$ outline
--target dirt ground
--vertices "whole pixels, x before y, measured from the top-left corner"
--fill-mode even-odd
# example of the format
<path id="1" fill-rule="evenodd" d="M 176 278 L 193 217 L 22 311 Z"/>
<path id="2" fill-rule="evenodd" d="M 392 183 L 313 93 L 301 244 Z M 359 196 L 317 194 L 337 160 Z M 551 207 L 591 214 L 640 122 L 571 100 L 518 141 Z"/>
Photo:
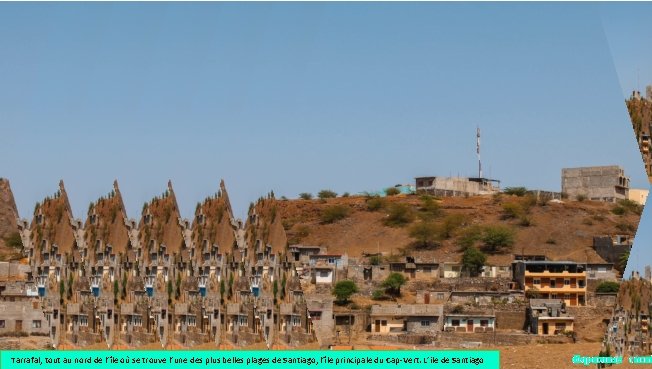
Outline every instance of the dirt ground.
<path id="1" fill-rule="evenodd" d="M 586 262 L 605 262 L 592 248 L 594 236 L 609 234 L 633 234 L 641 216 L 631 212 L 621 215 L 612 214 L 613 204 L 590 201 L 566 201 L 562 203 L 549 203 L 544 206 L 530 204 L 526 213 L 531 225 L 522 227 L 518 219 L 503 219 L 503 205 L 508 204 L 519 204 L 527 207 L 526 200 L 515 196 L 502 195 L 498 197 L 488 196 L 445 198 L 438 201 L 443 214 L 436 222 L 442 222 L 446 215 L 463 215 L 467 225 L 478 224 L 484 225 L 503 224 L 512 227 L 516 232 L 515 246 L 511 252 L 489 255 L 487 262 L 491 264 L 509 264 L 514 253 L 545 255 L 552 260 L 572 260 Z M 412 244 L 413 240 L 409 235 L 409 225 L 402 227 L 388 227 L 382 222 L 387 216 L 387 208 L 374 211 L 368 211 L 365 196 L 346 197 L 324 200 L 297 200 L 277 201 L 290 244 L 327 246 L 329 253 L 346 253 L 353 258 L 368 253 L 381 252 L 385 255 L 398 255 Z M 424 257 L 432 257 L 441 261 L 455 261 L 461 258 L 457 235 L 453 234 L 451 238 L 442 241 L 440 246 L 420 254 Z M 331 224 L 321 224 L 322 211 L 333 205 L 343 205 L 350 209 L 346 218 Z M 420 196 L 403 196 L 387 197 L 387 204 L 396 203 L 407 204 L 417 211 L 422 204 Z"/>

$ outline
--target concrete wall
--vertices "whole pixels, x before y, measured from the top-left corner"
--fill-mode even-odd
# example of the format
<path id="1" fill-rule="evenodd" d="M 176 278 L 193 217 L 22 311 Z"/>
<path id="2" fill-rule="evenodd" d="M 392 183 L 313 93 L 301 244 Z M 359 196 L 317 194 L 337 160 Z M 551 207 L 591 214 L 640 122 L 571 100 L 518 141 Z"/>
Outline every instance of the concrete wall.
<path id="1" fill-rule="evenodd" d="M 12 332 L 24 332 L 30 334 L 48 334 L 48 325 L 45 319 L 43 312 L 37 299 L 22 299 L 17 301 L 4 300 L 0 302 L 0 321 L 4 321 L 4 328 L 0 328 L 0 334 L 6 334 Z M 33 321 L 40 322 L 40 327 L 33 327 Z"/>
<path id="2" fill-rule="evenodd" d="M 629 189 L 628 199 L 637 203 L 641 205 L 645 205 L 647 198 L 649 194 L 649 190 L 645 189 Z"/>
<path id="3" fill-rule="evenodd" d="M 520 311 L 495 311 L 496 319 L 496 329 L 501 330 L 524 330 L 526 326 L 526 322 L 527 318 L 524 309 Z"/>
<path id="4" fill-rule="evenodd" d="M 407 317 L 407 332 L 411 333 L 422 334 L 435 334 L 442 329 L 440 328 L 441 320 L 437 317 Z M 424 322 L 428 325 L 423 325 Z"/>
<path id="5" fill-rule="evenodd" d="M 625 244 L 613 244 L 611 237 L 606 236 L 602 237 L 594 237 L 593 242 L 593 246 L 596 252 L 601 257 L 606 261 L 615 265 L 621 262 L 620 261 L 621 256 L 630 250 L 631 245 Z"/>
<path id="6" fill-rule="evenodd" d="M 625 177 L 622 168 L 615 166 L 604 166 L 600 167 L 562 168 L 562 192 L 568 195 L 570 199 L 577 199 L 578 196 L 586 196 L 587 199 L 593 200 L 614 202 L 619 199 L 628 199 L 629 178 Z M 623 186 L 619 190 L 615 186 Z"/>

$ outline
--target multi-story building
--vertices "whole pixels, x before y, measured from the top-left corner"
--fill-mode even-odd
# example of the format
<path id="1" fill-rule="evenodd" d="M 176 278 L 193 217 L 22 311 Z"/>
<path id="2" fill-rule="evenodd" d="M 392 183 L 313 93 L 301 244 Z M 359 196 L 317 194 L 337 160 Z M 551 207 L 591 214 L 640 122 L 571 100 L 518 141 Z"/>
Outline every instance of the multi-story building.
<path id="1" fill-rule="evenodd" d="M 539 335 L 548 335 L 563 334 L 574 331 L 574 318 L 567 313 L 565 301 L 556 299 L 533 299 L 529 300 L 528 314 L 529 328 L 531 333 Z"/>
<path id="2" fill-rule="evenodd" d="M 556 299 L 563 300 L 567 306 L 584 306 L 586 303 L 587 285 L 586 281 L 587 277 L 585 265 L 569 261 L 515 261 L 512 268 L 514 275 L 514 279 L 520 286 L 525 291 L 526 297 L 532 298 L 549 299 Z"/>
<path id="3" fill-rule="evenodd" d="M 589 167 L 567 168 L 562 169 L 562 193 L 566 194 L 570 199 L 579 199 L 584 198 L 590 200 L 612 202 L 628 199 L 629 185 L 629 177 L 625 176 L 624 171 L 620 166 L 597 166 L 595 167 Z"/>

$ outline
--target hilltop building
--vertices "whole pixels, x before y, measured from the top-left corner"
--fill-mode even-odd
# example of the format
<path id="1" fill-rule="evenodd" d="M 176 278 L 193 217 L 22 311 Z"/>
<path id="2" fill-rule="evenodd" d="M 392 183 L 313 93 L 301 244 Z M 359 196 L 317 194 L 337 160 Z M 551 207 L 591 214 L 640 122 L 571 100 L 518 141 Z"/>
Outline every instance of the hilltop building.
<path id="1" fill-rule="evenodd" d="M 640 205 L 645 205 L 647 198 L 649 194 L 649 190 L 647 189 L 638 189 L 630 188 L 629 191 L 628 199 L 635 202 Z"/>
<path id="2" fill-rule="evenodd" d="M 615 202 L 619 200 L 628 199 L 629 193 L 629 177 L 625 176 L 624 171 L 620 166 L 599 166 L 595 167 L 589 167 L 567 168 L 562 169 L 562 192 L 572 199 L 584 198 L 595 201 Z"/>
<path id="3" fill-rule="evenodd" d="M 466 196 L 495 194 L 500 191 L 500 181 L 493 179 L 477 177 L 442 177 L 431 176 L 427 177 L 416 177 L 416 192 L 428 194 L 441 197 Z"/>

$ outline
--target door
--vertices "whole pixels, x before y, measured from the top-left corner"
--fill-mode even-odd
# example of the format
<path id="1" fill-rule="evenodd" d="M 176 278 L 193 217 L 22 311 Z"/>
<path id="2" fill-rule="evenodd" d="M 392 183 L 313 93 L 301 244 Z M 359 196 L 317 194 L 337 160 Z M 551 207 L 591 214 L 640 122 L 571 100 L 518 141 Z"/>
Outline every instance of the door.
<path id="1" fill-rule="evenodd" d="M 467 321 L 467 332 L 473 332 L 474 326 L 474 321 L 471 319 Z"/>
<path id="2" fill-rule="evenodd" d="M 376 320 L 375 327 L 375 332 L 380 332 L 380 320 Z"/>
<path id="3" fill-rule="evenodd" d="M 548 323 L 543 323 L 543 327 L 542 325 L 543 331 L 543 335 L 548 335 L 549 333 L 549 328 Z"/>
<path id="4" fill-rule="evenodd" d="M 16 320 L 15 325 L 15 332 L 22 332 L 23 329 L 22 324 L 22 320 Z"/>
<path id="5" fill-rule="evenodd" d="M 430 302 L 430 293 L 426 293 L 424 296 L 424 302 L 425 304 L 429 304 Z"/>

